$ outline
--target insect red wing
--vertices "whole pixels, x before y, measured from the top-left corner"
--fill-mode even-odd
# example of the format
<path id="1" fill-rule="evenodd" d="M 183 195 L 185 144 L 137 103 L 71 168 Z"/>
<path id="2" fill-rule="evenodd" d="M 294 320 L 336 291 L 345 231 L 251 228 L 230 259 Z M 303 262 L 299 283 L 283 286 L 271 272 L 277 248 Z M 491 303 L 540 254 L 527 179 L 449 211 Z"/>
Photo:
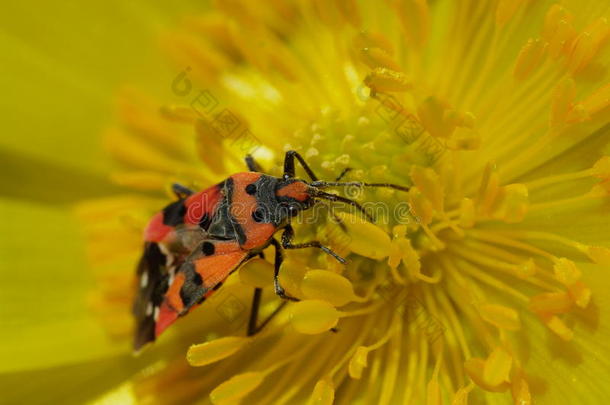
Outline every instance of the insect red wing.
<path id="1" fill-rule="evenodd" d="M 197 226 L 203 230 L 206 230 L 222 197 L 222 184 L 221 184 L 193 194 L 187 198 L 182 198 L 167 205 L 164 209 L 153 216 L 144 231 L 144 239 L 149 242 L 167 242 L 171 240 L 177 227 L 184 226 Z"/>
<path id="2" fill-rule="evenodd" d="M 171 281 L 158 310 L 154 309 L 155 325 L 155 338 L 159 335 L 180 317 L 185 315 L 200 303 L 215 290 L 215 287 L 221 283 L 249 257 L 249 252 L 242 250 L 235 241 L 228 241 L 206 240 L 201 243 L 180 267 L 175 276 Z"/>
<path id="3" fill-rule="evenodd" d="M 190 196 L 184 201 L 185 211 L 183 222 L 186 224 L 197 224 L 203 229 L 207 229 L 216 209 L 222 198 L 222 192 L 223 182 L 207 189 L 196 193 Z"/>

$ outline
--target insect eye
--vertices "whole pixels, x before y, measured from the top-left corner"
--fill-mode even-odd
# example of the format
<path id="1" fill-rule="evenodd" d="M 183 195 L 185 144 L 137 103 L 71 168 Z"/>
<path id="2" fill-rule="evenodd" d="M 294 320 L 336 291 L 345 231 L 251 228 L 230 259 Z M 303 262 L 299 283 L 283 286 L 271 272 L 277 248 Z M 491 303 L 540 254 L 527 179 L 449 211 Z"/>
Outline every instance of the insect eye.
<path id="1" fill-rule="evenodd" d="M 255 184 L 248 184 L 245 188 L 246 193 L 250 195 L 252 195 L 256 193 L 257 188 Z"/>
<path id="2" fill-rule="evenodd" d="M 262 209 L 258 208 L 252 213 L 252 217 L 255 222 L 262 222 L 264 219 L 264 212 Z"/>

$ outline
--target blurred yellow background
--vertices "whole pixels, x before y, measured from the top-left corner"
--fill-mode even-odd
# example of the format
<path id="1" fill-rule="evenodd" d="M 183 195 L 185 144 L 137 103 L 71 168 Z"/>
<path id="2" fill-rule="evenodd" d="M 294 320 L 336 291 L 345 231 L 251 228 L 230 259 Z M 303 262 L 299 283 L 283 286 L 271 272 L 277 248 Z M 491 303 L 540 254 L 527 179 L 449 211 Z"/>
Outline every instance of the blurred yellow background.
<path id="1" fill-rule="evenodd" d="M 136 1 L 97 1 L 84 3 L 77 1 L 53 2 L 4 2 L 0 16 L 0 105 L 2 120 L 0 136 L 0 221 L 1 225 L 0 248 L 0 377 L 0 404 L 39 390 L 60 384 L 67 388 L 55 393 L 59 398 L 39 397 L 40 402 L 79 402 L 100 393 L 122 377 L 115 370 L 110 374 L 107 366 L 117 360 L 106 356 L 118 349 L 109 344 L 101 327 L 87 312 L 85 294 L 93 284 L 85 258 L 81 231 L 71 213 L 72 205 L 84 199 L 120 192 L 106 177 L 111 163 L 101 148 L 100 133 L 112 121 L 116 92 L 125 84 L 143 86 L 159 95 L 169 93 L 171 81 L 176 74 L 159 56 L 156 40 L 162 29 L 192 8 L 203 9 L 197 2 L 168 3 Z M 96 378 L 78 371 L 82 364 L 102 358 L 108 359 L 99 363 L 100 382 L 107 387 L 90 385 Z M 88 380 L 88 389 L 65 391 L 70 386 L 77 386 Z M 62 366 L 51 373 L 45 370 L 56 366 Z"/>

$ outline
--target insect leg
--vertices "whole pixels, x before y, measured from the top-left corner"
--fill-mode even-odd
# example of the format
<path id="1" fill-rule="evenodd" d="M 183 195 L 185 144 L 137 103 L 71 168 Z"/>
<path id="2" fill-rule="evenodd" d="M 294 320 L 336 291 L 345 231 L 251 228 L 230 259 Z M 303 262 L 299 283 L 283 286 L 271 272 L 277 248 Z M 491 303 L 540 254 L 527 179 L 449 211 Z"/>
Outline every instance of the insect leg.
<path id="1" fill-rule="evenodd" d="M 249 170 L 253 172 L 263 172 L 262 168 L 251 155 L 250 156 L 249 154 L 245 156 L 245 162 L 248 169 Z"/>
<path id="2" fill-rule="evenodd" d="M 254 291 L 251 309 L 249 319 L 248 326 L 247 335 L 250 336 L 254 335 L 257 331 L 257 327 L 256 327 L 259 309 L 260 307 L 260 302 L 262 294 L 262 288 L 255 288 Z"/>
<path id="3" fill-rule="evenodd" d="M 173 183 L 172 186 L 172 190 L 176 196 L 180 199 L 187 197 L 193 194 L 195 192 L 194 191 L 178 183 Z"/>
<path id="4" fill-rule="evenodd" d="M 284 289 L 280 286 L 279 281 L 279 272 L 283 258 L 282 250 L 282 246 L 276 239 L 272 239 L 271 243 L 275 248 L 274 273 L 274 285 L 275 293 L 281 298 L 293 301 L 299 301 L 299 299 L 287 295 Z"/>
<path id="5" fill-rule="evenodd" d="M 286 301 L 281 302 L 278 306 L 261 324 L 257 326 L 257 320 L 262 294 L 262 288 L 255 288 L 253 298 L 252 306 L 249 320 L 248 327 L 247 335 L 251 336 L 261 331 L 280 311 L 285 305 Z"/>
<path id="6" fill-rule="evenodd" d="M 293 244 L 292 240 L 294 236 L 294 229 L 289 225 L 286 226 L 282 235 L 282 247 L 286 249 L 294 249 L 307 248 L 311 247 L 318 248 L 330 255 L 338 261 L 344 265 L 347 261 L 329 248 L 323 245 L 318 241 L 312 241 L 303 243 Z"/>
<path id="7" fill-rule="evenodd" d="M 284 162 L 284 179 L 295 177 L 295 164 L 294 160 L 297 159 L 313 182 L 319 180 L 312 170 L 299 153 L 293 150 L 286 151 Z"/>

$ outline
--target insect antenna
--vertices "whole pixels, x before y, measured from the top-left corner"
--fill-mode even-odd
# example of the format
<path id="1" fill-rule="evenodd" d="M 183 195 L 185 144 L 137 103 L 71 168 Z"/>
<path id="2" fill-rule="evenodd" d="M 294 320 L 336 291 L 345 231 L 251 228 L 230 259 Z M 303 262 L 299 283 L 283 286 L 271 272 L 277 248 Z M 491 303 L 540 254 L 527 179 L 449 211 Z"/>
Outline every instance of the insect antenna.
<path id="1" fill-rule="evenodd" d="M 335 194 L 327 193 L 317 189 L 313 196 L 320 199 L 330 201 L 336 201 L 345 203 L 355 208 L 361 212 L 370 222 L 374 222 L 374 218 L 364 209 L 364 207 L 357 202 L 345 197 L 340 196 Z"/>
<path id="2" fill-rule="evenodd" d="M 341 186 L 369 187 L 389 188 L 401 191 L 408 192 L 410 188 L 405 186 L 398 185 L 389 183 L 376 183 L 354 182 L 340 182 L 316 181 L 310 182 L 310 186 L 317 188 L 323 188 Z"/>

